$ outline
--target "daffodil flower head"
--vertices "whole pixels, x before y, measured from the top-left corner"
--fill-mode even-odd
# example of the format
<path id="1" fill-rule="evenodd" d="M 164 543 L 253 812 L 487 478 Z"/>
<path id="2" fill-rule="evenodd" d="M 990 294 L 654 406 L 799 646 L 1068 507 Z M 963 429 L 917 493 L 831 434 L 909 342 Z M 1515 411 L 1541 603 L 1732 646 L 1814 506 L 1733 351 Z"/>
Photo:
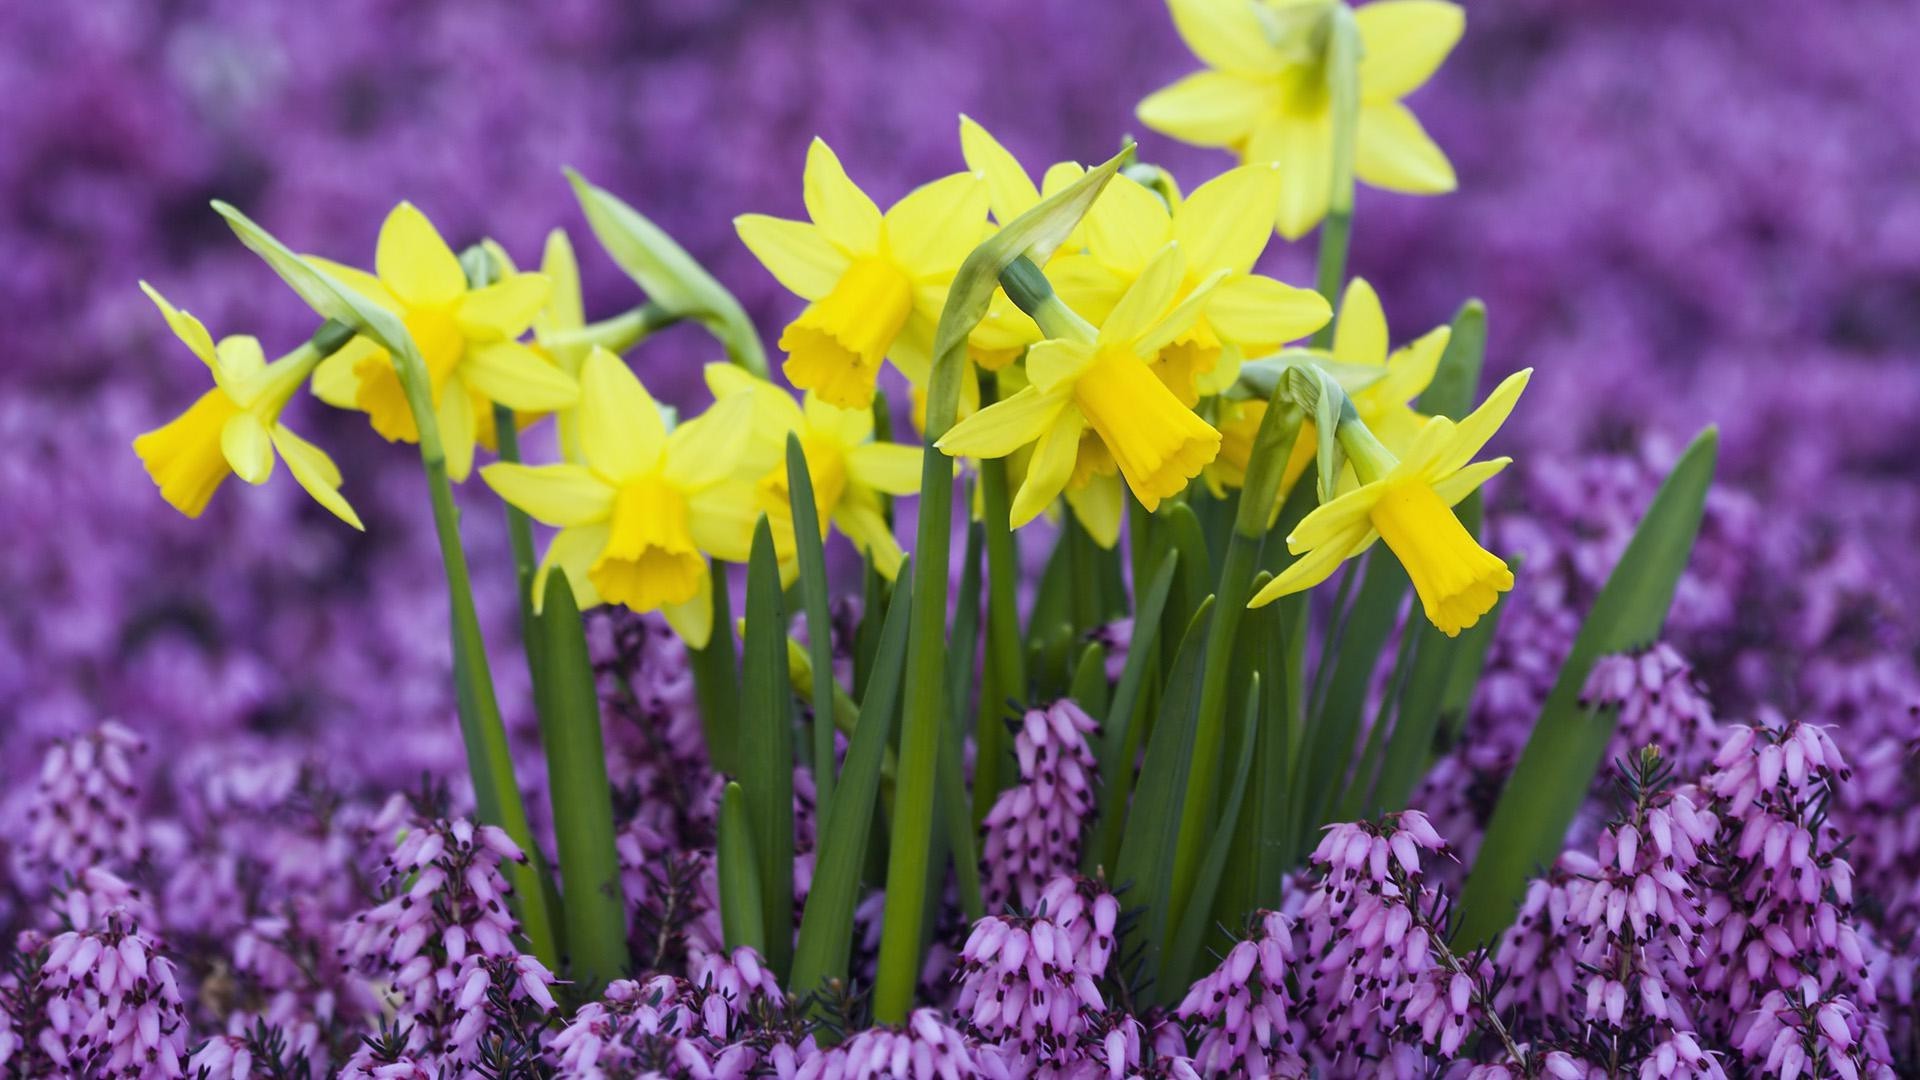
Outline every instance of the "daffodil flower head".
<path id="1" fill-rule="evenodd" d="M 527 331 L 548 301 L 551 282 L 542 274 L 509 273 L 483 288 L 471 288 L 458 258 L 422 212 L 403 202 L 388 215 L 378 238 L 375 275 L 313 256 L 308 258 L 355 291 L 399 316 L 426 364 L 436 421 L 446 450 L 448 476 L 459 482 L 469 474 L 476 444 L 493 443 L 493 403 L 526 412 L 543 412 L 571 405 L 579 393 L 575 379 L 516 340 Z M 314 392 L 329 404 L 366 412 L 374 429 L 390 441 L 417 441 L 420 433 L 393 362 L 383 347 L 361 337 L 322 363 L 313 380 Z"/>
<path id="2" fill-rule="evenodd" d="M 1365 279 L 1354 278 L 1345 291 L 1332 343 L 1331 358 L 1339 363 L 1384 369 L 1379 378 L 1351 392 L 1352 402 L 1362 422 L 1396 454 L 1405 453 L 1428 419 L 1409 404 L 1429 387 L 1451 338 L 1451 328 L 1442 326 L 1389 353 L 1389 328 L 1378 294 Z"/>
<path id="3" fill-rule="evenodd" d="M 1259 606 L 1323 582 L 1345 560 L 1366 551 L 1378 538 L 1384 541 L 1408 573 L 1427 619 L 1451 637 L 1474 625 L 1514 583 L 1507 564 L 1479 544 L 1450 509 L 1511 462 L 1507 457 L 1469 463 L 1507 418 L 1532 373 L 1528 368 L 1505 379 L 1479 408 L 1459 423 L 1437 416 L 1423 427 L 1406 457 L 1397 459 L 1356 425 L 1342 425 L 1342 437 L 1360 475 L 1361 485 L 1316 508 L 1288 535 L 1288 548 L 1300 557 L 1255 596 L 1249 606 Z M 1349 427 L 1360 438 L 1348 442 Z"/>
<path id="4" fill-rule="evenodd" d="M 836 528 L 890 580 L 905 557 L 885 517 L 881 495 L 910 495 L 919 489 L 922 451 L 917 447 L 875 442 L 873 413 L 867 409 L 840 409 L 810 392 L 799 405 L 782 389 L 731 364 L 709 364 L 706 381 L 717 402 L 750 397 L 753 403 L 751 460 L 758 510 L 769 518 L 777 553 L 785 570 L 795 554 L 795 540 L 785 446 L 788 433 L 799 435 L 823 540 L 830 526 Z"/>
<path id="5" fill-rule="evenodd" d="M 1193 324 L 1213 285 L 1210 280 L 1177 301 L 1186 267 L 1179 244 L 1169 244 L 1155 256 L 1090 338 L 1053 337 L 1029 349 L 1026 368 L 1031 385 L 957 423 L 936 445 L 951 456 L 1003 457 L 1024 445 L 1035 444 L 1035 451 L 1010 510 L 1013 525 L 1033 520 L 1067 488 L 1082 460 L 1082 438 L 1092 432 L 1136 496 L 1149 511 L 1184 488 L 1217 453 L 1221 435 L 1182 403 L 1150 370 L 1147 360 Z"/>
<path id="6" fill-rule="evenodd" d="M 1247 162 L 1277 162 L 1285 178 L 1275 224 L 1283 236 L 1295 240 L 1312 229 L 1328 212 L 1332 171 L 1333 127 L 1326 64 L 1329 18 L 1337 0 L 1168 0 L 1178 32 L 1206 68 L 1152 94 L 1140 103 L 1137 116 L 1150 128 L 1194 145 L 1227 148 Z M 1463 8 L 1443 0 L 1377 0 L 1354 9 L 1353 18 L 1360 39 L 1358 123 L 1354 145 L 1356 177 L 1373 186 L 1402 193 L 1435 194 L 1455 189 L 1453 166 L 1401 100 L 1427 82 L 1449 53 L 1465 29 Z"/>
<path id="7" fill-rule="evenodd" d="M 757 510 L 753 483 L 738 476 L 753 411 L 747 398 L 718 402 L 701 416 L 669 430 L 664 412 L 620 358 L 596 348 L 582 365 L 580 417 L 584 462 L 534 466 L 498 462 L 482 469 L 483 479 L 506 501 L 558 530 L 538 570 L 533 596 L 543 596 L 545 577 L 556 567 L 565 572 L 581 607 L 613 602 L 641 612 L 659 610 L 691 646 L 704 647 L 713 628 L 708 558 L 742 562 L 748 557 Z"/>
<path id="8" fill-rule="evenodd" d="M 265 484 L 273 472 L 277 452 L 300 485 L 321 505 L 358 530 L 364 528 L 360 519 L 340 493 L 341 475 L 326 453 L 295 434 L 280 422 L 280 413 L 320 360 L 319 350 L 311 343 L 275 363 L 267 363 L 257 338 L 237 334 L 215 341 L 199 319 L 175 307 L 144 281 L 139 284 L 160 310 L 173 332 L 207 365 L 216 384 L 178 418 L 135 439 L 132 446 L 166 501 L 189 518 L 198 518 L 229 473 L 253 485 Z"/>
<path id="9" fill-rule="evenodd" d="M 1152 259 L 1170 242 L 1177 242 L 1184 254 L 1184 272 L 1175 295 L 1183 299 L 1210 278 L 1215 280 L 1208 301 L 1194 322 L 1150 358 L 1153 369 L 1183 403 L 1192 406 L 1203 393 L 1215 393 L 1237 378 L 1241 356 L 1302 337 L 1322 327 L 1333 313 L 1324 299 L 1311 290 L 1293 287 L 1251 271 L 1272 235 L 1272 216 L 1281 194 L 1281 175 L 1274 165 L 1234 168 L 1194 190 L 1188 197 L 1171 207 L 1158 195 L 1129 179 L 1115 179 L 1090 209 L 1086 221 L 1087 257 L 1063 268 L 1061 292 L 1076 303 L 1099 312 L 1138 278 Z M 1107 292 L 1106 304 L 1088 295 Z"/>
<path id="10" fill-rule="evenodd" d="M 948 285 L 961 262 L 985 235 L 988 199 L 985 181 L 970 173 L 954 174 L 921 186 L 884 212 L 852 181 L 825 142 L 815 138 L 809 150 L 803 184 L 808 223 L 752 214 L 735 218 L 736 229 L 746 245 L 784 286 L 810 303 L 782 334 L 779 346 L 789 354 L 783 369 L 793 386 L 818 393 L 825 402 L 845 408 L 868 408 L 882 359 L 890 359 L 915 383 L 924 383 L 930 366 L 933 334 Z"/>

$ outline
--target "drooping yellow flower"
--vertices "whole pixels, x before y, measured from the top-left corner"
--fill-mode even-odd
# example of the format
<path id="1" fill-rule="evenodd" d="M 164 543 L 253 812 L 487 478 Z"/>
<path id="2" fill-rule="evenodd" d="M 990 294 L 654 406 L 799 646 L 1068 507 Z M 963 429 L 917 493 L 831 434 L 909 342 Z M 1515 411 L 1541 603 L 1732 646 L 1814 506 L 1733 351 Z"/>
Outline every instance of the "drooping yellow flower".
<path id="1" fill-rule="evenodd" d="M 1207 67 L 1149 96 L 1138 107 L 1138 117 L 1150 128 L 1192 144 L 1230 149 L 1247 162 L 1278 162 L 1286 177 L 1276 223 L 1281 234 L 1294 240 L 1311 230 L 1328 212 L 1333 140 L 1331 102 L 1325 67 L 1327 23 L 1334 0 L 1168 0 L 1174 20 L 1187 45 Z M 1464 10 L 1443 0 L 1376 0 L 1353 10 L 1360 39 L 1360 103 L 1354 162 L 1357 179 L 1379 188 L 1413 194 L 1445 193 L 1455 188 L 1453 167 L 1401 99 L 1425 83 L 1448 55 L 1464 29 Z"/>
<path id="2" fill-rule="evenodd" d="M 950 456 L 1002 457 L 1029 443 L 1037 443 L 1025 477 L 1011 504 L 1011 520 L 1016 527 L 1034 519 L 1069 486 L 1081 461 L 1083 437 L 1090 434 L 1099 441 L 1140 502 L 1150 511 L 1183 488 L 1217 453 L 1221 435 L 1177 399 L 1151 372 L 1147 360 L 1193 325 L 1211 288 L 1207 282 L 1177 303 L 1185 271 L 1184 258 L 1177 242 L 1155 256 L 1090 338 L 1049 338 L 1028 350 L 1026 368 L 1031 385 L 957 423 L 936 445 Z"/>
<path id="3" fill-rule="evenodd" d="M 660 610 L 691 647 L 704 647 L 713 628 L 708 557 L 745 562 L 757 513 L 754 483 L 738 475 L 753 412 L 747 399 L 718 402 L 704 414 L 669 431 L 660 407 L 618 356 L 596 348 L 582 365 L 580 423 L 584 462 L 534 466 L 498 462 L 482 469 L 483 479 L 506 501 L 558 530 L 542 561 L 533 589 L 535 598 L 543 597 L 546 576 L 556 567 L 566 574 L 582 609 L 602 602 L 620 604 L 641 612 Z"/>
<path id="4" fill-rule="evenodd" d="M 1362 484 L 1313 510 L 1288 536 L 1288 550 L 1300 557 L 1254 597 L 1249 606 L 1259 606 L 1323 582 L 1343 562 L 1383 539 L 1409 575 L 1428 620 L 1450 637 L 1475 624 L 1514 583 L 1507 564 L 1479 544 L 1450 509 L 1511 461 L 1505 457 L 1469 463 L 1507 418 L 1532 373 L 1528 368 L 1504 380 L 1480 407 L 1458 424 L 1442 416 L 1430 420 L 1420 431 L 1407 455 L 1398 459 L 1376 442 L 1368 454 L 1351 454 Z"/>
<path id="5" fill-rule="evenodd" d="M 320 360 L 320 353 L 311 343 L 272 364 L 267 363 L 258 340 L 248 335 L 228 336 L 216 344 L 204 325 L 188 312 L 175 308 L 144 281 L 139 285 L 155 303 L 173 331 L 208 367 L 216 384 L 178 418 L 133 440 L 133 447 L 166 501 L 189 518 L 197 518 L 230 472 L 253 485 L 265 484 L 273 470 L 277 453 L 297 481 L 318 503 L 356 529 L 364 529 L 361 520 L 340 493 L 341 475 L 327 454 L 280 423 L 280 413 Z"/>
<path id="6" fill-rule="evenodd" d="M 758 509 L 769 517 L 777 553 L 783 563 L 795 557 L 795 541 L 786 462 L 786 437 L 792 431 L 800 436 L 823 539 L 829 526 L 836 527 L 891 580 L 905 557 L 883 513 L 881 496 L 915 494 L 920 482 L 922 452 L 918 447 L 875 442 L 872 410 L 846 410 L 828 404 L 810 392 L 798 406 L 785 391 L 730 364 L 715 363 L 706 368 L 706 383 L 718 402 L 750 397 L 753 402 L 751 466 L 755 474 Z"/>
<path id="7" fill-rule="evenodd" d="M 399 316 L 417 346 L 428 371 L 437 422 L 445 448 L 448 475 L 458 483 L 470 473 L 476 443 L 493 445 L 493 402 L 526 412 L 544 412 L 573 404 L 577 394 L 576 380 L 517 341 L 547 302 L 551 283 L 544 275 L 508 273 L 492 285 L 472 290 L 459 260 L 424 215 L 409 203 L 400 203 L 382 225 L 376 253 L 376 275 L 315 257 L 308 258 L 347 286 Z M 385 349 L 363 336 L 322 363 L 314 378 L 313 391 L 329 404 L 366 412 L 375 430 L 390 441 L 417 442 L 419 432 L 394 365 Z"/>
<path id="8" fill-rule="evenodd" d="M 1199 319 L 1150 359 L 1157 375 L 1190 407 L 1205 393 L 1213 393 L 1235 380 L 1243 354 L 1267 350 L 1318 330 L 1333 312 L 1320 294 L 1250 272 L 1271 237 L 1273 212 L 1281 193 L 1281 175 L 1274 165 L 1236 167 L 1201 186 L 1172 208 L 1159 196 L 1123 177 L 1110 183 L 1085 218 L 1088 255 L 1061 270 L 1061 293 L 1092 317 L 1110 305 L 1169 241 L 1177 241 L 1185 254 L 1186 270 L 1177 295 L 1183 298 L 1208 279 L 1219 276 Z M 1091 297 L 1105 292 L 1104 303 Z"/>
<path id="9" fill-rule="evenodd" d="M 778 344 L 789 354 L 783 369 L 793 386 L 818 393 L 825 402 L 845 408 L 869 407 L 881 361 L 888 358 L 916 384 L 924 384 L 930 367 L 933 335 L 948 286 L 960 263 L 985 234 L 987 187 L 979 176 L 957 173 L 921 186 L 883 213 L 850 179 L 827 144 L 816 138 L 810 146 L 804 177 L 804 196 L 810 223 L 748 213 L 734 220 L 743 242 L 784 286 L 810 303 L 785 330 Z"/>

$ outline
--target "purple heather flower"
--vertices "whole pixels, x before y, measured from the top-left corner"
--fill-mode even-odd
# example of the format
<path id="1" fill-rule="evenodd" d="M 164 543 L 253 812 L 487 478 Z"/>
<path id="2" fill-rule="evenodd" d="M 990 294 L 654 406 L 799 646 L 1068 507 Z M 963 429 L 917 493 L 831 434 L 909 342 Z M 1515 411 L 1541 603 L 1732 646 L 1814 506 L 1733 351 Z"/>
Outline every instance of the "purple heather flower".
<path id="1" fill-rule="evenodd" d="M 988 907 L 996 911 L 1014 903 L 1029 910 L 1036 905 L 1043 885 L 1057 875 L 1071 871 L 1078 859 L 1081 828 L 1093 811 L 1095 759 L 1087 741 L 1099 725 L 1071 700 L 1063 699 L 1044 709 L 1028 709 L 1013 741 L 1020 780 L 1000 794 L 983 823 L 985 838 L 981 857 L 987 874 L 983 889 Z"/>
<path id="2" fill-rule="evenodd" d="M 24 834 L 16 851 L 18 873 L 44 879 L 79 872 L 90 867 L 129 868 L 139 859 L 143 845 L 137 810 L 138 794 L 131 759 L 145 749 L 143 741 L 123 724 L 110 720 L 85 734 L 54 742 L 44 756 L 36 785 L 25 812 Z"/>
<path id="3" fill-rule="evenodd" d="M 37 1049 L 60 1071 L 83 1075 L 181 1076 L 187 1041 L 186 1018 L 173 965 L 124 909 L 109 912 L 101 929 L 72 929 L 51 939 L 39 970 L 39 989 L 47 996 L 44 1021 L 36 1042 Z"/>
<path id="4" fill-rule="evenodd" d="M 1307 1066 L 1301 1055 L 1306 1041 L 1298 1006 L 1288 985 L 1298 955 L 1287 917 L 1267 910 L 1254 916 L 1252 936 L 1237 942 L 1215 970 L 1194 984 L 1176 1011 L 1182 1021 L 1207 1025 L 1193 1058 L 1194 1066 L 1212 1075 L 1235 1071 L 1245 1075 L 1304 1075 Z"/>
<path id="5" fill-rule="evenodd" d="M 1107 1008 L 1097 985 L 1112 954 L 1119 907 L 1113 895 L 1099 886 L 1063 875 L 1047 883 L 1030 915 L 990 915 L 976 922 L 960 953 L 956 1010 L 968 1030 L 1022 1058 L 1046 1057 L 1074 1045 L 1087 1027 L 1086 1013 Z"/>
<path id="6" fill-rule="evenodd" d="M 1671 646 L 1662 641 L 1642 650 L 1604 657 L 1595 663 L 1581 696 L 1581 703 L 1591 709 L 1612 708 L 1617 710 L 1617 728 L 1608 752 L 1608 761 L 1623 761 L 1650 745 L 1681 775 L 1693 776 L 1707 762 L 1719 739 L 1711 707 L 1700 687 L 1695 683 L 1691 665 Z"/>

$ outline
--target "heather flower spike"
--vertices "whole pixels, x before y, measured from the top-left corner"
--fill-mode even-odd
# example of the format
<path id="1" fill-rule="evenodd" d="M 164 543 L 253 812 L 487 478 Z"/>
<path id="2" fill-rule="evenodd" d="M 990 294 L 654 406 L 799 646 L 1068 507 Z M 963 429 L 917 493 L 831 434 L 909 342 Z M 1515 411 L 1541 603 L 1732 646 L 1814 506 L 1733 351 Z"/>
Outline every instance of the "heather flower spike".
<path id="1" fill-rule="evenodd" d="M 295 434 L 279 420 L 286 404 L 327 354 L 316 340 L 272 363 L 266 362 L 258 339 L 243 335 L 228 336 L 216 344 L 203 324 L 188 312 L 176 308 L 144 281 L 139 284 L 161 312 L 173 332 L 207 365 L 216 384 L 178 418 L 135 439 L 132 446 L 168 503 L 190 518 L 198 518 L 227 475 L 236 475 L 252 485 L 263 485 L 271 476 L 277 456 L 314 500 L 357 530 L 365 527 L 339 491 L 341 475 L 327 453 Z"/>

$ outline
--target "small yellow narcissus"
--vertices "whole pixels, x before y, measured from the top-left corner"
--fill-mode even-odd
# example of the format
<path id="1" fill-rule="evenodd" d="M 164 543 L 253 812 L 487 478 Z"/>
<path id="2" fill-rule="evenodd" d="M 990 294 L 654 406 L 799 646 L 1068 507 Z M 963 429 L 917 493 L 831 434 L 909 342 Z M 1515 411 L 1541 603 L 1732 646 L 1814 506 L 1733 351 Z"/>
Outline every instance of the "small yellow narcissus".
<path id="1" fill-rule="evenodd" d="M 1326 67 L 1326 38 L 1335 0 L 1168 0 L 1177 30 L 1206 68 L 1152 94 L 1140 103 L 1137 116 L 1150 128 L 1191 144 L 1232 149 L 1245 163 L 1278 162 L 1286 179 L 1275 225 L 1284 237 L 1295 240 L 1312 229 L 1328 212 L 1333 146 L 1333 121 Z M 1443 194 L 1457 186 L 1452 166 L 1401 99 L 1427 82 L 1459 39 L 1464 27 L 1464 10 L 1443 0 L 1378 0 L 1355 8 L 1353 18 L 1360 39 L 1359 112 L 1354 164 L 1357 179 L 1379 188 L 1411 194 Z"/>
<path id="2" fill-rule="evenodd" d="M 985 235 L 988 203 L 985 181 L 973 174 L 956 174 L 922 185 L 882 214 L 873 201 L 851 181 L 826 143 L 816 138 L 809 149 L 803 184 L 810 223 L 748 213 L 734 220 L 741 239 L 782 285 L 811 303 L 783 332 L 779 344 L 788 354 L 783 370 L 794 387 L 815 392 L 826 402 L 844 408 L 868 408 L 882 359 L 889 359 L 917 385 L 924 385 L 930 367 L 933 334 L 949 283 L 961 262 Z"/>
<path id="3" fill-rule="evenodd" d="M 573 404 L 577 394 L 576 381 L 517 341 L 547 302 L 550 284 L 543 275 L 510 273 L 485 288 L 472 289 L 457 257 L 422 213 L 406 202 L 392 210 L 382 227 L 376 251 L 376 275 L 312 256 L 307 259 L 367 299 L 399 315 L 427 367 L 436 419 L 446 452 L 448 476 L 458 483 L 470 473 L 476 443 L 493 444 L 492 402 L 526 412 L 543 412 Z M 390 441 L 418 442 L 419 432 L 394 365 L 384 348 L 360 337 L 323 363 L 314 375 L 313 391 L 329 404 L 366 412 L 375 430 Z"/>
<path id="4" fill-rule="evenodd" d="M 725 401 L 669 432 L 659 406 L 622 360 L 603 349 L 594 349 L 582 366 L 580 416 L 583 462 L 535 466 L 499 462 L 482 468 L 482 477 L 503 499 L 544 523 L 559 528 L 540 565 L 532 595 L 543 597 L 546 575 L 557 567 L 566 574 L 582 609 L 606 601 L 642 612 L 660 610 L 691 647 L 705 647 L 713 628 L 708 557 L 745 562 L 758 512 L 753 483 L 738 476 L 750 426 L 751 408 L 748 400 Z"/>
<path id="5" fill-rule="evenodd" d="M 706 383 L 718 402 L 748 395 L 755 401 L 750 469 L 757 473 L 756 491 L 759 510 L 767 515 L 783 570 L 788 569 L 796 551 L 786 456 L 787 433 L 799 435 L 823 539 L 830 525 L 836 528 L 890 580 L 896 575 L 904 555 L 883 511 L 881 497 L 911 495 L 919 489 L 922 453 L 919 447 L 875 442 L 873 411 L 840 409 L 809 392 L 798 406 L 784 390 L 731 364 L 714 362 L 706 368 Z"/>
<path id="6" fill-rule="evenodd" d="M 1507 457 L 1468 463 L 1505 421 L 1532 374 L 1529 368 L 1504 379 L 1482 405 L 1458 424 L 1442 416 L 1427 421 L 1406 456 L 1398 459 L 1375 441 L 1366 454 L 1349 452 L 1362 484 L 1309 513 L 1287 538 L 1289 551 L 1301 557 L 1261 590 L 1248 605 L 1256 607 L 1323 582 L 1342 563 L 1382 539 L 1407 571 L 1429 621 L 1451 637 L 1474 625 L 1514 583 L 1507 564 L 1479 544 L 1450 509 L 1511 462 Z"/>
<path id="7" fill-rule="evenodd" d="M 1089 340 L 1051 337 L 1028 350 L 1026 369 L 1031 385 L 959 422 L 936 446 L 950 456 L 1003 457 L 1032 442 L 1037 446 L 1009 512 L 1012 525 L 1024 525 L 1045 510 L 1073 481 L 1083 454 L 1082 436 L 1092 436 L 1148 511 L 1183 489 L 1218 452 L 1220 434 L 1180 402 L 1151 372 L 1146 361 L 1193 324 L 1212 285 L 1204 283 L 1176 306 L 1185 264 L 1178 244 L 1170 244 L 1154 258 Z"/>
<path id="8" fill-rule="evenodd" d="M 320 360 L 319 351 L 310 343 L 287 357 L 268 365 L 257 338 L 242 335 L 228 336 L 216 344 L 203 324 L 188 312 L 175 308 L 144 281 L 139 285 L 156 304 L 172 330 L 208 367 L 216 384 L 178 418 L 135 439 L 132 446 L 167 502 L 190 518 L 197 518 L 230 472 L 253 485 L 265 484 L 273 470 L 277 451 L 297 481 L 321 505 L 358 530 L 364 525 L 339 491 L 342 476 L 328 455 L 281 424 L 280 413 Z"/>

